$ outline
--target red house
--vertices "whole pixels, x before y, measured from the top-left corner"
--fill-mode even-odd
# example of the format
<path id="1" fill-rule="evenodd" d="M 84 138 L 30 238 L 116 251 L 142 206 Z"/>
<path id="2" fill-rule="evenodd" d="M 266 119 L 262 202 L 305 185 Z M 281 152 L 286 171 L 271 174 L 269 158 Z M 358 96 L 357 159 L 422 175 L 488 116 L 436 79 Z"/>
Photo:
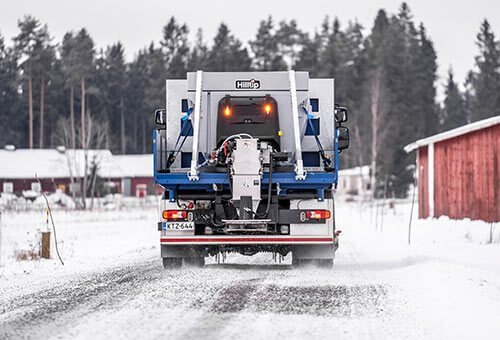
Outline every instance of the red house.
<path id="1" fill-rule="evenodd" d="M 126 196 L 144 197 L 155 193 L 155 186 L 153 182 L 153 159 L 151 154 L 141 155 L 114 155 L 108 150 L 67 150 L 63 148 L 53 149 L 16 149 L 12 147 L 7 147 L 0 151 L 0 193 L 13 194 L 19 194 L 31 191 L 36 193 L 41 191 L 48 192 L 54 192 L 58 190 L 68 194 L 74 190 L 78 192 L 78 181 L 73 182 L 77 187 L 73 188 L 71 179 L 79 179 L 89 171 L 88 166 L 94 162 L 98 165 L 98 175 L 105 181 L 105 185 L 109 188 L 109 193 L 120 193 Z M 87 169 L 85 165 L 85 159 L 87 159 Z"/>
<path id="2" fill-rule="evenodd" d="M 45 192 L 54 192 L 58 189 L 65 193 L 69 193 L 73 190 L 79 190 L 71 187 L 71 178 L 78 179 L 82 177 L 86 170 L 84 158 L 87 158 L 87 164 L 92 161 L 99 163 L 101 169 L 112 168 L 112 155 L 110 151 L 106 150 L 67 150 L 63 148 L 53 149 L 16 149 L 12 147 L 7 147 L 0 151 L 0 193 L 14 193 L 18 194 L 24 191 Z"/>
<path id="3" fill-rule="evenodd" d="M 114 168 L 110 170 L 109 178 L 121 178 L 121 185 L 120 192 L 125 196 L 145 197 L 147 195 L 155 194 L 155 187 L 153 179 L 153 159 L 152 154 L 144 154 L 140 155 L 114 155 L 113 160 Z M 106 176 L 106 171 L 102 173 Z"/>
<path id="4" fill-rule="evenodd" d="M 490 118 L 476 122 L 423 139 L 417 141 L 405 147 L 407 153 L 417 149 L 417 157 L 419 204 L 419 218 L 446 216 L 455 219 L 467 218 L 483 220 L 489 222 L 500 222 L 500 115 Z"/>

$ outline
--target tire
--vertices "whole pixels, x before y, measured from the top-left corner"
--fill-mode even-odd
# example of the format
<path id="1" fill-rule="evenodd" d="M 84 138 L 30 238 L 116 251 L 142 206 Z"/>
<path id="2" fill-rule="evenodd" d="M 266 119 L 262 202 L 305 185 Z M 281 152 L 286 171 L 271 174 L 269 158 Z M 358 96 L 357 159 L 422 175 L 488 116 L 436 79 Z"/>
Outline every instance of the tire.
<path id="1" fill-rule="evenodd" d="M 203 257 L 191 257 L 189 258 L 184 258 L 184 263 L 186 266 L 195 267 L 204 267 L 205 263 L 205 258 Z"/>
<path id="2" fill-rule="evenodd" d="M 292 265 L 296 267 L 314 266 L 317 267 L 321 268 L 330 269 L 333 267 L 333 259 L 296 259 L 292 258 Z"/>
<path id="3" fill-rule="evenodd" d="M 318 259 L 316 263 L 318 267 L 327 269 L 331 269 L 333 266 L 333 259 Z"/>
<path id="4" fill-rule="evenodd" d="M 163 265 L 164 269 L 168 269 L 166 270 L 172 269 L 176 269 L 181 268 L 182 264 L 182 258 L 162 258 Z"/>
<path id="5" fill-rule="evenodd" d="M 296 259 L 292 258 L 292 265 L 298 267 L 302 267 L 309 266 L 313 264 L 314 264 L 314 260 L 310 259 Z"/>

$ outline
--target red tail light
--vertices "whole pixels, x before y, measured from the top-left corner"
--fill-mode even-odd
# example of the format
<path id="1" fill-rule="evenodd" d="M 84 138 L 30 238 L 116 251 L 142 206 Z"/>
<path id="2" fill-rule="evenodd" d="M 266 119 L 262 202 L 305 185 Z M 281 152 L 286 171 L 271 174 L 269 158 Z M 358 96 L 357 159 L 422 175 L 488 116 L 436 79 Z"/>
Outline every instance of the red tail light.
<path id="1" fill-rule="evenodd" d="M 306 211 L 306 218 L 309 219 L 329 219 L 331 216 L 331 214 L 329 210 L 309 210 L 311 211 Z"/>
<path id="2" fill-rule="evenodd" d="M 187 219 L 188 215 L 188 212 L 184 210 L 164 210 L 162 216 L 163 214 L 163 219 L 168 220 L 166 221 L 175 220 L 183 220 Z"/>

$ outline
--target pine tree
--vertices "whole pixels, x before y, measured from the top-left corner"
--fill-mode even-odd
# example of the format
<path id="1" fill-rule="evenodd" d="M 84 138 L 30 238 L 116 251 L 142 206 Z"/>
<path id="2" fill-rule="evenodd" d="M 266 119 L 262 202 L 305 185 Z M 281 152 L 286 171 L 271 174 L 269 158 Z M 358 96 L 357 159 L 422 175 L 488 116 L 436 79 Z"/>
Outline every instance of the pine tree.
<path id="1" fill-rule="evenodd" d="M 165 60 L 168 78 L 178 78 L 180 79 L 185 78 L 189 55 L 189 51 L 188 36 L 189 30 L 186 24 L 181 25 L 177 23 L 174 17 L 171 17 L 168 23 L 163 29 L 163 39 L 161 42 L 165 56 Z"/>
<path id="2" fill-rule="evenodd" d="M 421 50 L 419 33 L 415 28 L 410 10 L 406 3 L 403 3 L 397 16 L 391 19 L 388 40 L 388 70 L 386 79 L 391 98 L 387 119 L 395 125 L 392 133 L 388 134 L 385 147 L 389 152 L 386 159 L 384 172 L 382 173 L 384 177 L 379 179 L 386 183 L 392 184 L 392 190 L 397 197 L 406 197 L 409 184 L 413 182 L 413 172 L 409 170 L 414 161 L 414 155 L 409 155 L 403 150 L 403 146 L 409 144 L 422 136 L 425 114 L 422 110 L 419 95 L 422 90 L 422 86 L 428 86 L 427 82 L 419 82 Z M 434 106 L 425 109 L 433 110 Z"/>
<path id="3" fill-rule="evenodd" d="M 195 42 L 193 47 L 189 55 L 188 64 L 188 71 L 193 72 L 199 70 L 204 70 L 206 66 L 208 59 L 208 48 L 206 44 L 203 39 L 203 33 L 202 29 L 198 29 Z"/>
<path id="4" fill-rule="evenodd" d="M 57 130 L 57 121 L 67 110 L 68 104 L 67 99 L 67 94 L 65 91 L 65 79 L 63 71 L 61 59 L 55 58 L 53 61 L 50 72 L 50 77 L 46 84 L 45 111 L 44 137 L 45 141 L 44 147 L 52 148 L 58 146 L 58 141 L 56 138 L 55 133 Z"/>
<path id="5" fill-rule="evenodd" d="M 39 120 L 39 147 L 43 149 L 45 140 L 44 132 L 45 128 L 45 100 L 47 83 L 48 85 L 52 77 L 54 65 L 56 61 L 55 52 L 55 47 L 51 43 L 52 38 L 50 37 L 47 26 L 45 24 L 40 31 L 40 37 L 36 42 L 33 49 L 33 74 L 35 79 L 38 79 L 39 85 L 40 96 L 39 113 L 40 111 Z"/>
<path id="6" fill-rule="evenodd" d="M 76 142 L 75 119 L 74 111 L 75 89 L 79 81 L 77 73 L 77 55 L 75 46 L 76 44 L 76 40 L 72 32 L 69 32 L 64 35 L 62 45 L 60 51 L 62 66 L 65 82 L 65 87 L 69 89 L 69 112 L 70 118 L 71 140 L 71 149 L 76 149 Z"/>
<path id="7" fill-rule="evenodd" d="M 311 40 L 308 33 L 303 35 L 301 43 L 303 47 L 299 53 L 298 58 L 293 68 L 296 70 L 304 71 L 308 71 L 310 77 L 317 77 L 320 75 L 322 66 L 321 61 L 321 56 L 324 48 L 323 43 L 323 38 L 320 34 L 316 33 Z"/>
<path id="8" fill-rule="evenodd" d="M 106 51 L 100 55 L 96 63 L 98 65 L 96 78 L 100 93 L 101 108 L 106 114 L 108 122 L 113 129 L 111 132 L 111 150 L 124 154 L 127 150 L 127 146 L 125 126 L 125 97 L 124 99 L 126 84 L 126 67 L 124 57 L 124 49 L 120 42 L 107 47 Z"/>
<path id="9" fill-rule="evenodd" d="M 353 138 L 352 151 L 343 155 L 343 165 L 349 167 L 364 165 L 365 154 L 367 150 L 364 144 L 362 135 L 367 133 L 368 128 L 365 114 L 368 113 L 362 109 L 364 96 L 363 91 L 367 76 L 367 65 L 366 52 L 364 44 L 364 38 L 362 32 L 363 28 L 358 22 L 349 22 L 346 29 L 341 36 L 343 39 L 342 43 L 343 51 L 341 54 L 341 64 L 335 76 L 336 80 L 336 101 L 343 105 L 348 107 L 350 112 L 350 125 Z"/>
<path id="10" fill-rule="evenodd" d="M 251 61 L 246 48 L 242 47 L 242 43 L 231 34 L 227 26 L 223 22 L 219 27 L 217 34 L 214 39 L 213 45 L 209 53 L 209 58 L 207 64 L 207 70 L 212 71 L 251 71 Z"/>
<path id="11" fill-rule="evenodd" d="M 156 109 L 165 107 L 165 76 L 166 70 L 162 53 L 160 48 L 156 48 L 153 43 L 148 48 L 146 57 L 147 59 L 149 84 L 145 91 L 145 95 L 147 107 L 147 112 L 152 112 Z M 146 153 L 152 151 L 151 132 L 153 129 L 153 121 L 149 115 L 145 115 L 141 121 L 142 138 L 141 143 L 141 152 Z"/>
<path id="12" fill-rule="evenodd" d="M 0 33 L 0 146 L 7 144 L 20 145 L 25 139 L 25 130 L 22 125 L 23 120 L 16 116 L 21 105 L 19 97 L 17 93 L 17 89 L 19 81 L 19 75 L 17 69 L 17 61 L 12 50 L 9 50 L 6 46 L 3 36 Z"/>
<path id="13" fill-rule="evenodd" d="M 141 138 L 142 128 L 141 130 L 142 120 L 148 118 L 149 120 L 151 115 L 145 114 L 153 111 L 153 109 L 149 107 L 146 101 L 146 90 L 149 85 L 148 70 L 148 65 L 147 50 L 141 50 L 131 63 L 128 66 L 125 94 L 125 100 L 127 111 L 127 119 L 126 123 L 129 127 L 128 131 L 133 131 L 127 134 L 131 137 L 129 141 L 130 142 L 127 151 L 135 153 L 140 153 L 141 151 L 139 142 Z"/>
<path id="14" fill-rule="evenodd" d="M 297 62 L 300 53 L 303 47 L 301 43 L 303 40 L 304 34 L 298 27 L 296 20 L 290 20 L 288 23 L 285 19 L 279 23 L 279 27 L 276 32 L 276 40 L 278 44 L 278 52 L 281 57 L 289 68 L 293 67 Z"/>
<path id="15" fill-rule="evenodd" d="M 18 65 L 25 80 L 27 80 L 28 90 L 28 147 L 33 149 L 34 133 L 33 127 L 34 111 L 34 97 L 33 84 L 37 73 L 44 67 L 40 64 L 43 58 L 44 48 L 44 42 L 50 40 L 46 26 L 41 26 L 39 20 L 27 15 L 23 19 L 18 21 L 19 33 L 14 39 L 14 48 L 16 55 L 16 59 L 22 61 Z"/>
<path id="16" fill-rule="evenodd" d="M 459 89 L 457 84 L 454 80 L 454 76 L 451 68 L 449 69 L 447 82 L 445 88 L 445 96 L 441 120 L 441 130 L 444 131 L 458 127 L 467 124 L 467 116 L 464 98 L 463 97 Z"/>
<path id="17" fill-rule="evenodd" d="M 479 49 L 479 54 L 476 58 L 476 64 L 478 71 L 474 75 L 472 79 L 472 84 L 474 95 L 472 102 L 472 121 L 483 119 L 500 114 L 500 44 L 496 39 L 488 21 L 484 20 L 480 27 L 480 31 L 477 36 L 477 45 Z"/>
<path id="18" fill-rule="evenodd" d="M 249 42 L 253 55 L 254 69 L 260 71 L 273 71 L 286 70 L 287 66 L 279 52 L 278 39 L 273 21 L 272 16 L 268 16 L 267 20 L 261 21 L 256 34 L 255 40 Z"/>
<path id="19" fill-rule="evenodd" d="M 86 120 L 85 116 L 86 114 L 86 79 L 90 77 L 93 71 L 94 55 L 95 53 L 93 40 L 84 28 L 82 28 L 75 37 L 76 61 L 77 66 L 75 71 L 80 80 L 81 100 L 80 104 L 81 112 L 81 145 L 84 150 L 87 146 L 86 139 L 86 128 L 85 130 Z"/>
<path id="20" fill-rule="evenodd" d="M 365 46 L 367 57 L 367 63 L 366 68 L 367 80 L 364 86 L 365 99 L 362 103 L 362 108 L 361 112 L 368 112 L 370 113 L 365 120 L 367 127 L 363 136 L 370 136 L 369 140 L 365 139 L 365 145 L 371 145 L 369 152 L 370 157 L 371 177 L 370 181 L 373 192 L 376 193 L 376 189 L 377 185 L 376 181 L 384 171 L 383 160 L 387 159 L 388 150 L 384 150 L 383 147 L 388 148 L 385 139 L 395 122 L 387 119 L 388 113 L 388 108 L 390 104 L 389 92 L 386 76 L 388 69 L 388 57 L 387 48 L 388 42 L 389 20 L 385 11 L 381 9 L 377 15 L 370 35 L 365 42 Z"/>
<path id="21" fill-rule="evenodd" d="M 426 137 L 436 133 L 439 127 L 439 118 L 436 109 L 437 106 L 435 101 L 436 93 L 435 82 L 437 77 L 436 72 L 437 72 L 436 53 L 434 49 L 432 41 L 428 37 L 424 26 L 421 22 L 419 29 L 419 58 L 415 59 L 416 67 L 416 82 L 414 85 L 416 89 L 416 113 L 420 113 L 420 117 L 422 121 L 422 126 L 416 138 Z"/>
<path id="22" fill-rule="evenodd" d="M 328 36 L 326 45 L 320 58 L 321 65 L 320 74 L 321 77 L 333 77 L 337 78 L 337 72 L 342 62 L 342 58 L 343 45 L 342 47 L 343 39 L 342 37 L 343 33 L 340 29 L 340 23 L 337 18 L 335 18 L 333 24 L 332 30 Z"/>
<path id="23" fill-rule="evenodd" d="M 463 84 L 464 88 L 464 104 L 466 115 L 466 119 L 467 123 L 471 123 L 472 112 L 472 108 L 474 100 L 474 90 L 473 86 L 474 78 L 474 73 L 471 71 L 469 71 Z"/>

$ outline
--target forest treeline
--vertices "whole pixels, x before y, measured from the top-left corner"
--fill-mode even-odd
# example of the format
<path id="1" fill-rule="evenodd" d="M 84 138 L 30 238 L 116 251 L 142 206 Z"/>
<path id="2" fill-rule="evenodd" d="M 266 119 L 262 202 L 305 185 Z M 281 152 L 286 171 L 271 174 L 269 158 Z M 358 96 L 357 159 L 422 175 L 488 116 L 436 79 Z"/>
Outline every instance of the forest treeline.
<path id="1" fill-rule="evenodd" d="M 433 43 L 423 23 L 416 23 L 408 6 L 404 2 L 395 15 L 379 10 L 371 28 L 366 30 L 354 20 L 342 25 L 338 19 L 326 18 L 313 34 L 301 30 L 294 19 L 277 22 L 270 16 L 261 21 L 252 40 L 244 43 L 234 35 L 226 24 L 221 23 L 215 36 L 210 42 L 205 41 L 201 28 L 192 42 L 188 25 L 171 17 L 163 28 L 159 42 L 152 42 L 134 55 L 133 61 L 127 62 L 123 45 L 119 41 L 105 48 L 97 48 L 86 28 L 66 33 L 61 41 L 55 41 L 47 26 L 32 16 L 26 16 L 18 21 L 18 34 L 9 42 L 0 34 L 0 145 L 13 144 L 17 147 L 50 148 L 64 143 L 68 147 L 106 147 L 117 153 L 150 153 L 154 110 L 165 106 L 165 78 L 185 78 L 187 71 L 250 71 L 284 70 L 291 69 L 309 71 L 311 77 L 335 77 L 336 101 L 350 108 L 351 148 L 342 155 L 344 167 L 369 164 L 375 169 L 379 188 L 388 182 L 396 196 L 404 196 L 411 180 L 414 155 L 406 155 L 401 147 L 417 139 L 473 121 L 500 114 L 500 45 L 486 19 L 481 23 L 476 41 L 478 49 L 474 67 L 460 87 L 450 68 L 444 87 L 444 101 L 436 101 L 437 58 Z M 93 133 L 100 130 L 100 145 L 93 144 Z"/>

